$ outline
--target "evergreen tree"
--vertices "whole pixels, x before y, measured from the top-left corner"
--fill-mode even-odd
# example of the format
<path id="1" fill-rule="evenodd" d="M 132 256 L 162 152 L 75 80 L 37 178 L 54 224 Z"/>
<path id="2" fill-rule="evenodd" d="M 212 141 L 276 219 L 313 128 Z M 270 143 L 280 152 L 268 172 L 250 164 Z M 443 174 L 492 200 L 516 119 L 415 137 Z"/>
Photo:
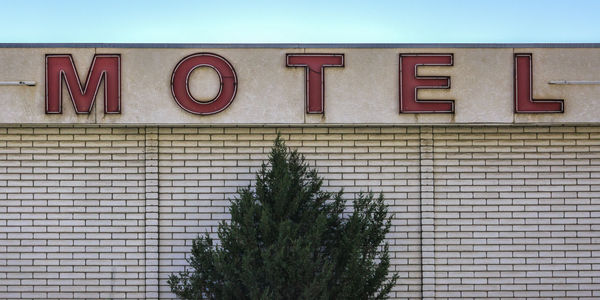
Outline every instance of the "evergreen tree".
<path id="1" fill-rule="evenodd" d="M 341 192 L 331 193 L 322 191 L 322 179 L 304 162 L 304 158 L 295 151 L 289 151 L 278 135 L 269 158 L 269 166 L 264 164 L 258 173 L 255 189 L 247 188 L 240 190 L 238 198 L 231 200 L 231 221 L 220 223 L 218 234 L 220 243 L 216 243 L 207 235 L 194 239 L 191 255 L 187 260 L 193 270 L 171 275 L 168 282 L 173 293 L 184 299 L 385 299 L 396 281 L 397 273 L 388 278 L 388 269 L 390 262 L 385 236 L 391 226 L 382 195 L 376 198 L 371 194 L 361 195 L 353 201 L 353 206 L 347 210 Z"/>

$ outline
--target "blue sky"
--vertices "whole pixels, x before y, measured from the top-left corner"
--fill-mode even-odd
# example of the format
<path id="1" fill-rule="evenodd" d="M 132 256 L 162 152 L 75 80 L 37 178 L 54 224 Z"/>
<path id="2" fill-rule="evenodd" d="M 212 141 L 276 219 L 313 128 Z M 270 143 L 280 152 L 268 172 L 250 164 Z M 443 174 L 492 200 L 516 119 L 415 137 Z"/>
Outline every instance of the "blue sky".
<path id="1" fill-rule="evenodd" d="M 600 43 L 600 1 L 586 0 L 541 0 L 417 1 L 376 1 L 372 0 L 320 1 L 260 1 L 184 1 L 174 0 L 152 1 L 128 0 L 79 1 L 41 0 L 16 1 L 0 0 L 2 5 L 0 21 L 0 42 L 5 43 L 250 43 L 527 43 L 532 42 Z"/>

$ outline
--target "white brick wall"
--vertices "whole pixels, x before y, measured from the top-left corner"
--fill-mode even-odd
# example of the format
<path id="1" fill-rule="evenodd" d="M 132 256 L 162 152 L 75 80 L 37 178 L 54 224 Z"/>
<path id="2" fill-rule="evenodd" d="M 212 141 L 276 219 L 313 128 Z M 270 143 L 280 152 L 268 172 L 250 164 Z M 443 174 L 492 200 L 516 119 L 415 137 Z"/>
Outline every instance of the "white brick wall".
<path id="1" fill-rule="evenodd" d="M 498 297 L 514 298 L 537 297 L 599 298 L 600 292 L 600 127 L 435 127 L 434 131 L 435 215 L 435 296 L 442 298 L 465 298 Z"/>
<path id="2" fill-rule="evenodd" d="M 0 299 L 137 298 L 144 298 L 144 264 L 145 260 L 144 241 L 144 129 L 140 128 L 2 127 L 0 133 Z"/>
<path id="3" fill-rule="evenodd" d="M 389 236 L 394 270 L 402 275 L 394 291 L 394 298 L 503 298 L 545 297 L 600 298 L 600 214 L 600 127 L 499 126 L 317 127 L 76 127 L 0 127 L 0 299 L 41 298 L 45 299 L 92 298 L 172 298 L 165 280 L 170 273 L 182 270 L 192 239 L 202 232 L 215 232 L 219 222 L 227 219 L 228 199 L 234 196 L 238 187 L 246 186 L 254 180 L 254 172 L 265 159 L 277 131 L 281 132 L 288 145 L 298 149 L 325 179 L 325 186 L 333 191 L 343 187 L 349 199 L 359 192 L 369 190 L 383 193 L 393 212 L 393 228 Z"/>
<path id="4" fill-rule="evenodd" d="M 228 199 L 234 196 L 237 188 L 247 186 L 254 178 L 254 173 L 266 158 L 278 130 L 291 147 L 297 148 L 325 179 L 324 185 L 334 192 L 343 187 L 349 199 L 356 193 L 368 191 L 383 192 L 395 216 L 390 240 L 394 270 L 400 272 L 402 284 L 395 289 L 402 295 L 420 297 L 419 147 L 419 127 L 404 127 L 400 128 L 174 128 L 161 128 L 159 138 L 160 164 L 160 261 L 161 297 L 170 297 L 168 286 L 163 284 L 170 273 L 181 270 L 186 263 L 184 259 L 193 239 L 200 233 L 207 232 L 215 233 L 219 222 L 227 218 Z"/>

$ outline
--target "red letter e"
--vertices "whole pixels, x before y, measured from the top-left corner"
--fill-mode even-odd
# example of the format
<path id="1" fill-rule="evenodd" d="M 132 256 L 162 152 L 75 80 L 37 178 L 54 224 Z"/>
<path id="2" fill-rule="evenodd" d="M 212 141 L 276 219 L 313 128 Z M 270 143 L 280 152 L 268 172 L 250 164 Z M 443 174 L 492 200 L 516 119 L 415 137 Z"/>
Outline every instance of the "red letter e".
<path id="1" fill-rule="evenodd" d="M 419 89 L 450 89 L 450 78 L 443 76 L 418 76 L 418 66 L 453 66 L 453 54 L 400 54 L 400 113 L 454 113 L 454 101 L 450 100 L 419 100 L 417 94 Z"/>

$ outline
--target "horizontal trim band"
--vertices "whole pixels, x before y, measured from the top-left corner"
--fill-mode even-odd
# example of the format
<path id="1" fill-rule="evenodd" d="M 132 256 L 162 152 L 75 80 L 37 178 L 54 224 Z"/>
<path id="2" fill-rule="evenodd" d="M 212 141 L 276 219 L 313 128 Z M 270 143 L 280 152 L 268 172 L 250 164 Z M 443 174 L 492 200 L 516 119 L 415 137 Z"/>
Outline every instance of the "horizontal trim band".
<path id="1" fill-rule="evenodd" d="M 0 43 L 0 48 L 360 48 L 462 48 L 600 48 L 600 43 L 230 43 L 232 44 L 224 43 Z"/>

